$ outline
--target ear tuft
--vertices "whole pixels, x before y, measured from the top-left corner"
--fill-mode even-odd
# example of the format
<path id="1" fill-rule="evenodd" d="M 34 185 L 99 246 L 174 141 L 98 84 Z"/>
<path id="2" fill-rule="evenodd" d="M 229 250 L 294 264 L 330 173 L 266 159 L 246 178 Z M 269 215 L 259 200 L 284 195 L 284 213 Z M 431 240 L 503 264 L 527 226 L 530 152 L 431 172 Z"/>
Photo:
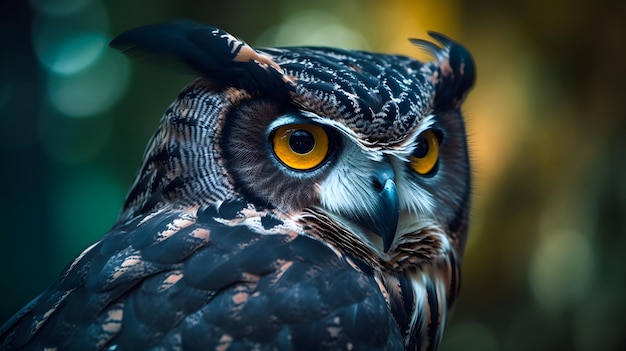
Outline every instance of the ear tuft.
<path id="1" fill-rule="evenodd" d="M 148 25 L 127 31 L 114 38 L 110 46 L 121 51 L 131 57 L 144 57 L 166 63 L 175 63 L 193 71 L 223 88 L 232 87 L 243 89 L 250 92 L 258 92 L 273 95 L 280 94 L 285 95 L 290 88 L 291 82 L 284 75 L 279 65 L 274 62 L 270 56 L 258 52 L 249 45 L 230 34 L 217 28 L 205 25 L 189 20 L 179 20 L 172 22 Z"/>
<path id="2" fill-rule="evenodd" d="M 436 69 L 433 78 L 436 84 L 435 106 L 447 105 L 451 104 L 458 108 L 464 100 L 467 94 L 475 82 L 476 72 L 474 60 L 472 56 L 466 48 L 449 38 L 439 33 L 433 32 L 427 32 L 431 37 L 443 45 L 441 46 L 426 40 L 410 38 L 412 43 L 425 49 L 435 57 L 436 61 L 434 64 Z"/>

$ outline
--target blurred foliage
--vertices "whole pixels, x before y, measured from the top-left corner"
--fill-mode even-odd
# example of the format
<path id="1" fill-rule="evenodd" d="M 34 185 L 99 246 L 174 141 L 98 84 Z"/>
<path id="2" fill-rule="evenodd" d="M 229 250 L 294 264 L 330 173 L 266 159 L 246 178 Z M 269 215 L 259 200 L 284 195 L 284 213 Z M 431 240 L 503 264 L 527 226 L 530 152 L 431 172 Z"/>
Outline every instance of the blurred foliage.
<path id="1" fill-rule="evenodd" d="M 625 3 L 608 1 L 497 1 L 493 0 L 345 1 L 185 1 L 135 2 L 116 0 L 5 0 L 0 7 L 0 148 L 4 172 L 0 174 L 0 195 L 2 199 L 0 249 L 1 284 L 0 323 L 51 283 L 66 264 L 112 225 L 140 161 L 142 152 L 164 109 L 192 77 L 129 61 L 105 45 L 114 35 L 139 25 L 185 17 L 218 26 L 257 46 L 290 45 L 325 45 L 403 54 L 429 59 L 406 41 L 407 37 L 426 37 L 426 30 L 437 30 L 465 44 L 475 54 L 479 79 L 465 106 L 475 169 L 475 194 L 471 233 L 465 258 L 461 297 L 444 338 L 443 350 L 625 350 L 626 294 L 626 256 L 621 251 L 626 245 L 626 118 L 623 100 L 626 95 Z"/>

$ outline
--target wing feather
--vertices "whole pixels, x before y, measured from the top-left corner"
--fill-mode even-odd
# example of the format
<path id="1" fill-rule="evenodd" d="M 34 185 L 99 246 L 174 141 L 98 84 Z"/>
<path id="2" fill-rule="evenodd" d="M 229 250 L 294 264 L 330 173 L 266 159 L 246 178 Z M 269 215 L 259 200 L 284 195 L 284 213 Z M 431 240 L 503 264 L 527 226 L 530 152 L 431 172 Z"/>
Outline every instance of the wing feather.
<path id="1" fill-rule="evenodd" d="M 204 209 L 166 210 L 133 219 L 116 227 L 68 268 L 58 281 L 4 327 L 0 349 L 56 347 L 60 349 L 102 349 L 115 346 L 125 349 L 140 349 L 151 347 L 198 349 L 212 346 L 219 347 L 300 349 L 311 347 L 319 349 L 395 349 L 402 346 L 402 337 L 391 313 L 373 278 L 355 269 L 323 243 L 308 237 L 283 233 L 272 235 L 255 233 L 245 226 L 229 226 L 217 221 L 219 211 L 215 206 Z M 242 202 L 241 209 L 248 206 Z"/>

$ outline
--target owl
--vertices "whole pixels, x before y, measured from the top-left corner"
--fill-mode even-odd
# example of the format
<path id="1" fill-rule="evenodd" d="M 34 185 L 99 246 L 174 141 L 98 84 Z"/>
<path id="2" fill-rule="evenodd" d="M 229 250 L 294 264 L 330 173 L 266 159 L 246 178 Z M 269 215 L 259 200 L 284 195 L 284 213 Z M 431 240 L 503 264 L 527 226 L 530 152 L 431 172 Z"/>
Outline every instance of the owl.
<path id="1" fill-rule="evenodd" d="M 435 60 L 425 63 L 408 57 L 322 47 L 255 48 L 219 29 L 186 20 L 142 27 L 122 33 L 110 45 L 132 56 L 141 56 L 183 65 L 200 76 L 183 89 L 165 112 L 145 152 L 138 174 L 112 229 L 73 260 L 50 287 L 21 310 L 0 329 L 0 349 L 93 350 L 437 350 L 446 321 L 459 292 L 460 268 L 467 234 L 470 197 L 470 167 L 461 105 L 475 79 L 475 66 L 469 51 L 441 34 L 430 34 L 439 44 L 411 38 L 411 42 L 429 51 Z"/>

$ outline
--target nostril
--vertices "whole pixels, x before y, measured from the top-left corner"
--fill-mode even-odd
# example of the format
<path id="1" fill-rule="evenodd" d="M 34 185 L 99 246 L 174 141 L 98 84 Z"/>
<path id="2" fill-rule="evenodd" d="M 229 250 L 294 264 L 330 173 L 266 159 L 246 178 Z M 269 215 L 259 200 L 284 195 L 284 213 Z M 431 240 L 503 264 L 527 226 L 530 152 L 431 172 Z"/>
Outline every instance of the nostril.
<path id="1" fill-rule="evenodd" d="M 373 188 L 378 192 L 382 191 L 383 189 L 383 184 L 379 181 L 377 179 L 373 179 L 372 184 Z"/>

